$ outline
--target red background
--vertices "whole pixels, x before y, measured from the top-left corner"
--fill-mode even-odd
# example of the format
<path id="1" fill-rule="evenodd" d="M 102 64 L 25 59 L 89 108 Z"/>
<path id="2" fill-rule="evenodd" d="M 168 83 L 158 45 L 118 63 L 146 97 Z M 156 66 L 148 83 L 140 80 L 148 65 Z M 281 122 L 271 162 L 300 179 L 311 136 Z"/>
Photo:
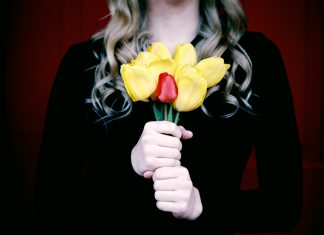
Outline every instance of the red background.
<path id="1" fill-rule="evenodd" d="M 105 0 L 57 0 L 53 1 L 35 0 L 16 0 L 4 6 L 5 0 L 1 4 L 1 29 L 6 36 L 1 39 L 1 56 L 5 54 L 1 69 L 4 79 L 1 84 L 1 107 L 5 114 L 1 116 L 1 137 L 5 137 L 1 144 L 1 155 L 5 157 L 1 169 L 5 180 L 2 188 L 5 196 L 4 205 L 8 209 L 4 211 L 5 221 L 7 225 L 14 221 L 12 229 L 23 225 L 27 231 L 32 231 L 33 223 L 33 192 L 35 171 L 42 131 L 48 96 L 59 62 L 70 44 L 88 39 L 95 32 L 105 25 L 107 19 L 100 19 L 108 14 Z M 284 58 L 292 89 L 297 117 L 298 126 L 303 148 L 304 170 L 304 208 L 300 222 L 289 234 L 307 235 L 324 234 L 323 224 L 324 220 L 324 204 L 322 199 L 324 195 L 324 167 L 320 160 L 324 151 L 323 141 L 324 131 L 322 119 L 324 112 L 323 79 L 323 57 L 324 53 L 323 40 L 324 19 L 323 0 L 274 0 L 270 1 L 262 0 L 244 0 L 243 3 L 249 19 L 249 30 L 262 31 L 278 45 Z M 255 179 L 255 168 L 252 159 L 247 168 L 243 187 L 254 187 L 257 183 Z"/>

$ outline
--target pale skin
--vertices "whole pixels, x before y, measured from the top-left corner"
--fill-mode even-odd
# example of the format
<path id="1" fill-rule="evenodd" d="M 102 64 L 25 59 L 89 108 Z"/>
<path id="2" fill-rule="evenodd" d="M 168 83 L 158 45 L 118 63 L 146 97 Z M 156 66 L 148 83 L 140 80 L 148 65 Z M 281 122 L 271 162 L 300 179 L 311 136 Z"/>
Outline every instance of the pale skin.
<path id="1" fill-rule="evenodd" d="M 174 217 L 183 219 L 194 220 L 198 218 L 201 214 L 203 209 L 199 191 L 194 185 L 191 179 L 189 170 L 181 165 L 181 158 L 182 142 L 193 137 L 193 133 L 183 127 L 167 121 L 152 121 L 145 124 L 141 135 L 137 143 L 132 150 L 131 155 L 131 161 L 134 171 L 138 174 L 148 179 L 152 178 L 157 208 L 163 211 L 172 213 Z M 147 4 L 148 24 L 148 29 L 153 36 L 152 41 L 160 41 L 167 45 L 170 51 L 173 52 L 177 43 L 189 42 L 195 37 L 199 23 L 199 0 L 148 0 Z"/>
<path id="2" fill-rule="evenodd" d="M 198 29 L 200 21 L 199 0 L 148 0 L 147 2 L 148 28 L 153 37 L 151 41 L 162 41 L 169 49 L 173 53 L 175 49 L 177 43 L 181 43 L 190 42 L 194 39 L 197 34 Z"/>

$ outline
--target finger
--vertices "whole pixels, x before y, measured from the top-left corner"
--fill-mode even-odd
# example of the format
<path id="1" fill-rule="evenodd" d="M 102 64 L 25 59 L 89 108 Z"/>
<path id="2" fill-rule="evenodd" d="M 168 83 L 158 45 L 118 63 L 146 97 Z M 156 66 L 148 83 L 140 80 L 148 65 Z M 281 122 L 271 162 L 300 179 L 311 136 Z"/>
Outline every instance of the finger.
<path id="1" fill-rule="evenodd" d="M 154 172 L 152 171 L 146 171 L 145 173 L 144 171 L 143 177 L 147 179 L 153 178 L 152 177 Z"/>
<path id="2" fill-rule="evenodd" d="M 181 134 L 181 139 L 191 139 L 193 137 L 193 133 L 191 131 L 187 130 L 182 126 L 179 126 L 182 136 Z"/>
<path id="3" fill-rule="evenodd" d="M 168 158 L 154 158 L 151 163 L 150 161 L 148 164 L 149 167 L 148 167 L 151 171 L 155 171 L 160 168 L 169 167 L 174 168 L 172 167 L 177 167 L 181 165 L 180 161 L 176 159 Z"/>
<path id="4" fill-rule="evenodd" d="M 182 148 L 182 144 L 179 138 L 176 137 L 163 134 L 155 134 L 157 135 L 153 136 L 154 140 L 153 138 L 154 143 L 160 146 L 164 147 L 175 148 L 181 150 Z"/>
<path id="5" fill-rule="evenodd" d="M 161 209 L 159 210 L 167 212 L 178 213 L 183 212 L 185 208 L 178 203 L 173 202 L 169 202 L 157 201 L 156 205 L 158 209 Z"/>
<path id="6" fill-rule="evenodd" d="M 165 166 L 167 167 L 161 167 L 155 170 L 154 174 L 153 175 L 154 179 L 160 180 L 176 178 L 182 176 L 188 176 L 189 178 L 189 173 L 187 169 L 187 168 L 181 166 L 177 167 L 169 167 Z"/>
<path id="7" fill-rule="evenodd" d="M 168 134 L 178 138 L 181 138 L 181 131 L 179 127 L 174 123 L 167 121 L 154 121 L 146 123 L 144 128 L 145 130 L 147 129 L 154 130 L 154 131 L 159 133 Z"/>
<path id="8" fill-rule="evenodd" d="M 154 196 L 157 201 L 170 202 L 174 202 L 179 201 L 179 195 L 177 195 L 177 193 L 173 191 L 156 191 L 154 195 Z"/>
<path id="9" fill-rule="evenodd" d="M 181 158 L 181 153 L 179 149 L 174 148 L 170 148 L 166 147 L 157 146 L 153 149 L 151 155 L 160 158 L 167 158 L 180 160 Z"/>
<path id="10" fill-rule="evenodd" d="M 177 179 L 158 180 L 152 176 L 152 178 L 154 182 L 153 187 L 155 191 L 173 191 L 184 190 L 188 190 L 192 189 L 193 185 L 191 180 L 186 180 L 180 181 Z"/>
<path id="11" fill-rule="evenodd" d="M 174 191 L 178 189 L 179 187 L 179 181 L 175 179 L 160 180 L 156 180 L 156 178 L 154 178 L 154 173 L 153 176 L 153 180 L 154 182 L 153 187 L 155 191 Z"/>

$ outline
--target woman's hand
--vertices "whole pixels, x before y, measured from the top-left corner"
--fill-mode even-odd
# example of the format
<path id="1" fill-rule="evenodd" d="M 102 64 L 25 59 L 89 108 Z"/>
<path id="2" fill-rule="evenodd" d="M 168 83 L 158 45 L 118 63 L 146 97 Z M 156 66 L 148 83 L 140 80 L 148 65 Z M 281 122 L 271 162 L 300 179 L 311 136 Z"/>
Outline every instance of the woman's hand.
<path id="1" fill-rule="evenodd" d="M 157 168 L 164 167 L 169 167 L 180 166 L 181 153 L 182 145 L 180 138 L 187 138 L 187 139 L 192 137 L 192 133 L 186 130 L 182 127 L 175 124 L 171 122 L 165 121 L 153 121 L 145 124 L 142 134 L 138 142 L 133 149 L 131 155 L 131 160 L 133 168 L 136 173 L 145 177 L 146 178 L 151 178 L 154 172 Z"/>
<path id="2" fill-rule="evenodd" d="M 193 185 L 187 168 L 180 166 L 174 167 L 163 167 L 156 169 L 153 175 L 154 186 L 155 192 L 155 196 L 157 208 L 163 211 L 171 212 L 175 217 L 185 219 L 194 220 L 198 218 L 202 212 L 202 205 L 199 192 Z"/>

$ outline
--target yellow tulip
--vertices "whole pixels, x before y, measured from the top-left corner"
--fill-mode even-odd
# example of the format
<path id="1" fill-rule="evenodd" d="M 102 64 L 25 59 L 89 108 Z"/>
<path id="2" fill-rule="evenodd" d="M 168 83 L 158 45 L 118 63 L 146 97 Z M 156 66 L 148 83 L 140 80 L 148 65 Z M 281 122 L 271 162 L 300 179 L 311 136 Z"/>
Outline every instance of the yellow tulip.
<path id="1" fill-rule="evenodd" d="M 203 102 L 205 98 L 207 90 L 207 84 L 206 80 L 199 75 L 193 67 L 186 65 L 181 68 L 177 74 L 178 76 L 177 87 L 178 85 L 178 97 L 174 100 L 172 104 L 175 109 L 180 112 L 185 112 L 193 110 L 199 107 Z"/>
<path id="2" fill-rule="evenodd" d="M 171 58 L 171 54 L 167 47 L 162 43 L 160 42 L 153 42 L 146 50 L 146 51 L 154 54 L 160 57 L 160 59 L 166 59 Z"/>
<path id="3" fill-rule="evenodd" d="M 123 64 L 120 70 L 127 92 L 133 101 L 146 101 L 150 98 L 154 100 L 160 73 L 168 73 L 174 77 L 178 88 L 178 96 L 171 104 L 177 112 L 185 112 L 193 110 L 199 107 L 203 102 L 206 96 L 207 88 L 218 84 L 224 76 L 230 65 L 224 63 L 223 59 L 219 57 L 213 57 L 202 60 L 197 65 L 197 54 L 193 45 L 189 43 L 177 44 L 173 59 L 167 47 L 162 42 L 154 42 L 148 47 L 146 51 L 140 52 L 134 60 L 127 64 Z"/>
<path id="4" fill-rule="evenodd" d="M 229 68 L 231 66 L 228 64 L 224 64 L 224 60 L 220 57 L 211 57 L 200 61 L 195 67 L 195 68 L 201 77 L 202 76 L 207 82 L 207 86 L 208 88 L 213 86 L 219 83 L 222 79 Z"/>
<path id="5" fill-rule="evenodd" d="M 156 54 L 148 52 L 139 52 L 139 53 L 136 58 L 136 59 L 131 61 L 131 63 L 132 65 L 147 66 L 151 64 L 151 63 L 160 59 Z"/>
<path id="6" fill-rule="evenodd" d="M 152 74 L 151 74 L 150 70 L 142 66 L 127 64 L 123 64 L 121 67 L 121 75 L 125 85 L 125 87 L 129 95 L 134 102 L 141 100 L 142 101 L 146 101 L 152 94 L 155 91 L 157 84 L 156 80 L 152 78 Z"/>
<path id="7" fill-rule="evenodd" d="M 178 67 L 175 75 L 175 80 L 178 81 L 181 79 L 179 78 L 190 76 L 190 74 L 194 74 L 196 76 L 200 75 L 198 74 L 196 69 L 192 66 L 189 65 L 185 65 L 181 67 Z"/>
<path id="8" fill-rule="evenodd" d="M 176 66 L 175 61 L 169 58 L 169 59 L 158 60 L 151 63 L 148 67 L 152 75 L 152 78 L 156 80 L 156 84 L 158 81 L 159 75 L 162 73 L 166 72 L 171 75 L 174 76 L 176 68 Z"/>
<path id="9" fill-rule="evenodd" d="M 188 64 L 192 66 L 194 66 L 197 62 L 197 56 L 196 51 L 194 47 L 191 43 L 183 43 L 181 44 L 177 44 L 175 52 L 173 57 L 178 67 Z"/>

